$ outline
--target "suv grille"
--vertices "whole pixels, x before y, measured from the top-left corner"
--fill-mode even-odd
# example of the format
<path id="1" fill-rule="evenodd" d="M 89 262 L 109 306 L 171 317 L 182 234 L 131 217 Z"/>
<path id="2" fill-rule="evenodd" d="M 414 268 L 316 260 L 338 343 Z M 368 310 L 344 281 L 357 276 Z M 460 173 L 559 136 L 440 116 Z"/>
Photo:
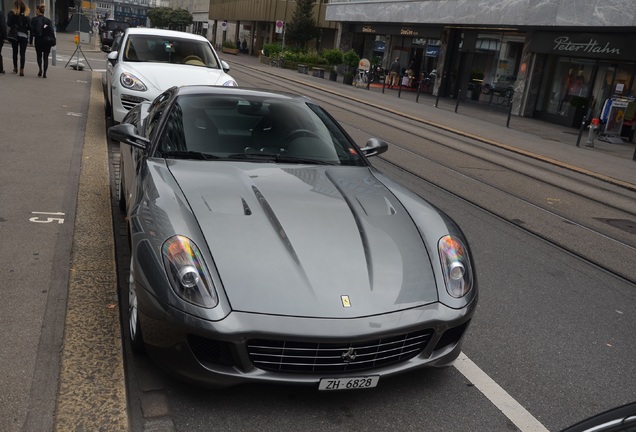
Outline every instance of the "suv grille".
<path id="1" fill-rule="evenodd" d="M 253 365 L 264 370 L 280 372 L 318 373 L 333 373 L 363 370 L 394 364 L 411 358 L 422 352 L 431 338 L 434 330 L 428 329 L 387 338 L 353 343 L 320 343 L 262 340 L 252 340 L 248 342 L 248 352 Z"/>

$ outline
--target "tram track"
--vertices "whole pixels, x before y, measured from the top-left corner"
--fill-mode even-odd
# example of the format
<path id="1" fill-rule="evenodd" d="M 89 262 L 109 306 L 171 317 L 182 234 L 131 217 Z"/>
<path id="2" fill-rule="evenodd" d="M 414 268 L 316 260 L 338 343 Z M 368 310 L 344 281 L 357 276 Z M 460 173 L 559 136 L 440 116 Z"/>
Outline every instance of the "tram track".
<path id="1" fill-rule="evenodd" d="M 388 112 L 384 107 L 357 104 L 349 97 L 325 91 L 319 86 L 308 86 L 302 82 L 286 81 L 283 86 L 277 75 L 266 75 L 246 67 L 239 70 L 250 78 L 240 80 L 248 86 L 273 88 L 304 94 L 323 106 L 343 124 L 349 133 L 358 137 L 376 136 L 389 142 L 391 151 L 372 161 L 378 168 L 415 187 L 422 182 L 444 194 L 449 194 L 542 239 L 631 283 L 636 283 L 636 274 L 627 261 L 616 257 L 627 257 L 636 255 L 636 207 L 636 197 L 631 189 L 542 160 L 495 146 L 464 133 L 458 133 L 427 121 Z"/>

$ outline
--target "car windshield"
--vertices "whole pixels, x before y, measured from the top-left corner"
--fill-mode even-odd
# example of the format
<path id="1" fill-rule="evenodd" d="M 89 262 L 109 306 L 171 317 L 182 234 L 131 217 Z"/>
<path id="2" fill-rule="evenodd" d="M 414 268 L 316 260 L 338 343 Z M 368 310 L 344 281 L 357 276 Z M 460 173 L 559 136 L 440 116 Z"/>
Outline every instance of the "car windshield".
<path id="1" fill-rule="evenodd" d="M 123 58 L 125 61 L 138 62 L 157 62 L 183 64 L 213 68 L 219 68 L 219 64 L 209 44 L 205 41 L 150 35 L 131 34 L 128 38 L 124 48 Z"/>
<path id="2" fill-rule="evenodd" d="M 252 95 L 183 95 L 178 97 L 170 112 L 162 133 L 158 151 L 162 157 L 173 158 L 175 154 L 182 158 L 190 152 L 202 153 L 213 156 L 212 160 L 229 160 L 296 164 L 305 163 L 364 166 L 365 162 L 352 142 L 331 117 L 318 106 L 305 100 Z"/>

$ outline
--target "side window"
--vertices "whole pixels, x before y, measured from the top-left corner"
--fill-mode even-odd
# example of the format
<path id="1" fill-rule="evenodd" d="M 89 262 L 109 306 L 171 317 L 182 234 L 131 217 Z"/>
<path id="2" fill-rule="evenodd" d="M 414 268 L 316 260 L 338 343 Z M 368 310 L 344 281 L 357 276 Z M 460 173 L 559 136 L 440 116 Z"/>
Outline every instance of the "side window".
<path id="1" fill-rule="evenodd" d="M 184 134 L 183 121 L 183 113 L 179 104 L 175 104 L 171 111 L 164 127 L 159 146 L 159 151 L 186 151 L 186 142 Z"/>
<path id="2" fill-rule="evenodd" d="M 157 133 L 157 127 L 165 110 L 167 107 L 171 97 L 171 93 L 163 93 L 154 101 L 150 110 L 147 120 L 147 125 L 146 129 L 147 137 L 153 142 Z"/>
<path id="3" fill-rule="evenodd" d="M 121 42 L 123 38 L 123 33 L 121 34 L 119 34 L 115 39 L 111 47 L 111 52 L 114 51 L 119 51 L 119 48 L 121 44 Z"/>

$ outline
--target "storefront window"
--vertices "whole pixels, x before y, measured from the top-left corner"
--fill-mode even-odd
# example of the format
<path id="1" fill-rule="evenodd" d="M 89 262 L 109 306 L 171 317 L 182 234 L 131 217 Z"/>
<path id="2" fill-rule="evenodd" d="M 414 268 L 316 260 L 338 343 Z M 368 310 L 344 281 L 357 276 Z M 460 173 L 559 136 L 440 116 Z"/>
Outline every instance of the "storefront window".
<path id="1" fill-rule="evenodd" d="M 540 99 L 539 110 L 552 114 L 564 116 L 569 116 L 571 111 L 584 106 L 588 106 L 588 100 L 591 80 L 594 64 L 591 60 L 567 58 L 563 57 L 553 57 L 549 59 L 547 69 L 549 73 L 544 80 L 544 85 L 540 95 Z"/>
<path id="2" fill-rule="evenodd" d="M 473 59 L 470 67 L 469 90 L 487 93 L 493 91 L 504 91 L 513 87 L 516 80 L 525 38 L 524 34 L 508 32 L 485 32 L 477 34 Z"/>

